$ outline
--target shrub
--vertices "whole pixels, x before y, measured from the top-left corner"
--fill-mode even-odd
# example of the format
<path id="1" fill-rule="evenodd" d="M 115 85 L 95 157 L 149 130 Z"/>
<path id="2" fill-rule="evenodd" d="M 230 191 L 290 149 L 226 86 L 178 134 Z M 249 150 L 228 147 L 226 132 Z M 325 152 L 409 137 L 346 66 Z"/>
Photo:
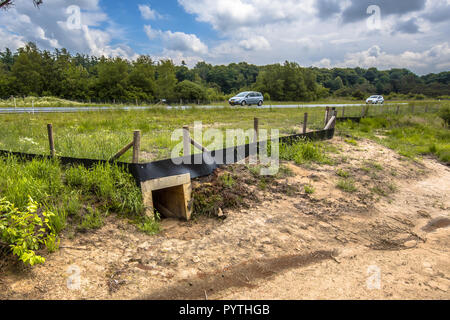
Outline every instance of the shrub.
<path id="1" fill-rule="evenodd" d="M 450 125 L 450 107 L 445 107 L 439 112 L 439 116 L 443 119 L 446 124 L 446 125 Z"/>
<path id="2" fill-rule="evenodd" d="M 18 209 L 11 203 L 4 199 L 0 199 L 0 234 L 1 240 L 6 242 L 10 247 L 13 254 L 15 255 L 25 264 L 31 265 L 40 264 L 45 262 L 45 258 L 38 256 L 35 252 L 42 244 L 51 252 L 55 251 L 60 243 L 57 240 L 56 235 L 50 225 L 50 219 L 54 214 L 44 210 L 29 196 L 29 203 L 27 209 L 22 211 Z"/>
<path id="3" fill-rule="evenodd" d="M 310 185 L 304 185 L 304 189 L 306 194 L 313 194 L 315 191 L 314 187 Z"/>

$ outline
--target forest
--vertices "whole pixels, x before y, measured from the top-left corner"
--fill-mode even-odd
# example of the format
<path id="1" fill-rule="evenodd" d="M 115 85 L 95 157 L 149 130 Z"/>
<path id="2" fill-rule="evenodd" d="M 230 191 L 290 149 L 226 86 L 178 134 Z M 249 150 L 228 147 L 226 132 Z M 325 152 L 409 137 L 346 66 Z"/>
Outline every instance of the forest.
<path id="1" fill-rule="evenodd" d="M 421 100 L 427 98 L 449 99 L 450 93 L 450 71 L 419 76 L 406 69 L 379 70 L 375 68 L 338 68 L 328 69 L 312 67 L 303 67 L 295 62 L 259 66 L 243 62 L 226 65 L 212 65 L 205 62 L 199 62 L 191 69 L 183 62 L 177 66 L 170 60 L 155 61 L 149 56 L 143 55 L 132 61 L 121 58 L 96 57 L 83 54 L 72 54 L 65 49 L 56 49 L 52 52 L 40 49 L 32 42 L 14 52 L 9 49 L 0 52 L 0 98 L 35 96 L 52 96 L 77 101 L 101 103 L 126 102 L 148 102 L 154 103 L 164 99 L 170 102 L 208 102 L 223 101 L 240 91 L 253 90 L 263 93 L 266 100 L 279 101 L 314 101 L 326 98 L 345 98 L 360 100 L 371 94 L 382 94 L 391 99 L 414 99 Z"/>

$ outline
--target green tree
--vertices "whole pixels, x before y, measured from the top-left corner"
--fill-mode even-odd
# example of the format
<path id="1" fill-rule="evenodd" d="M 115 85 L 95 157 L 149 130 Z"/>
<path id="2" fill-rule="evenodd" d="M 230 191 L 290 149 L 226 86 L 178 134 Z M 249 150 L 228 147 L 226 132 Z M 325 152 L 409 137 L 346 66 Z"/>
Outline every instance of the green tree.
<path id="1" fill-rule="evenodd" d="M 97 66 L 98 76 L 96 84 L 96 88 L 98 91 L 98 96 L 101 100 L 112 101 L 113 99 L 117 101 L 123 101 L 129 98 L 127 90 L 129 81 L 129 69 L 130 67 L 128 61 L 121 58 L 108 59 L 102 58 Z"/>
<path id="2" fill-rule="evenodd" d="M 189 101 L 195 101 L 199 100 L 203 101 L 207 99 L 207 97 L 206 90 L 200 85 L 195 83 L 188 80 L 184 80 L 176 85 L 175 88 L 175 92 L 177 99 L 181 99 Z"/>
<path id="3" fill-rule="evenodd" d="M 28 43 L 25 47 L 18 50 L 18 54 L 11 71 L 12 79 L 16 94 L 25 95 L 40 95 L 44 86 L 42 62 L 42 57 L 40 52 L 34 43 Z"/>
<path id="4" fill-rule="evenodd" d="M 155 72 L 155 68 L 154 64 L 152 60 L 149 56 L 141 56 L 133 63 L 132 68 L 129 78 L 130 82 L 130 87 L 131 95 L 136 99 L 142 100 L 149 101 L 153 100 L 156 94 Z"/>
<path id="5" fill-rule="evenodd" d="M 177 80 L 175 72 L 175 66 L 171 60 L 161 60 L 156 66 L 156 90 L 158 99 L 163 99 L 172 100 L 176 98 L 174 90 L 177 83 Z"/>

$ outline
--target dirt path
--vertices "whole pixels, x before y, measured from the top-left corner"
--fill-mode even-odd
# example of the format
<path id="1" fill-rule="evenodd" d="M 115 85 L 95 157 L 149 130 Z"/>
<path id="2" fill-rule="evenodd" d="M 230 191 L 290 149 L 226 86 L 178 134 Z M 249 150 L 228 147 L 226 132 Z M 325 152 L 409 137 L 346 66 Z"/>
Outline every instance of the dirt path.
<path id="1" fill-rule="evenodd" d="M 387 250 L 374 250 L 351 240 L 352 236 L 357 237 L 362 235 L 345 232 L 338 237 L 346 244 L 339 248 L 335 259 L 325 261 L 302 268 L 295 268 L 264 281 L 259 281 L 252 289 L 232 289 L 210 298 L 221 299 L 450 299 L 450 293 L 450 234 L 447 228 L 450 223 L 449 201 L 450 197 L 450 170 L 435 162 L 427 160 L 425 164 L 433 173 L 427 179 L 413 183 L 409 182 L 402 183 L 393 201 L 382 201 L 376 204 L 375 209 L 378 213 L 376 219 L 387 223 L 396 222 L 400 226 L 416 234 L 420 237 L 403 243 L 403 248 Z M 407 233 L 396 238 L 408 240 Z M 331 228 L 336 229 L 336 224 L 330 224 Z M 348 222 L 343 224 L 348 227 Z"/>
<path id="2" fill-rule="evenodd" d="M 263 189 L 250 185 L 247 190 L 258 195 L 259 202 L 252 202 L 247 209 L 225 210 L 226 220 L 203 218 L 188 223 L 170 220 L 163 221 L 163 232 L 157 236 L 150 237 L 139 233 L 125 221 L 110 217 L 105 227 L 92 233 L 78 235 L 73 238 L 63 237 L 61 250 L 47 257 L 46 264 L 30 270 L 9 270 L 0 274 L 0 299 L 129 299 L 136 298 L 159 299 L 363 299 L 394 298 L 405 299 L 448 299 L 450 281 L 449 232 L 447 220 L 449 216 L 450 169 L 430 159 L 418 163 L 403 159 L 394 152 L 369 141 L 360 141 L 358 146 L 351 145 L 337 137 L 333 142 L 335 165 L 298 166 L 287 164 L 295 175 L 281 179 L 277 188 Z M 355 191 L 349 194 L 335 187 L 341 178 L 336 174 L 339 168 L 354 179 Z M 305 194 L 303 184 L 313 185 L 315 193 L 311 195 Z M 379 269 L 381 282 L 376 282 Z M 368 278 L 373 290 L 367 287 Z"/>

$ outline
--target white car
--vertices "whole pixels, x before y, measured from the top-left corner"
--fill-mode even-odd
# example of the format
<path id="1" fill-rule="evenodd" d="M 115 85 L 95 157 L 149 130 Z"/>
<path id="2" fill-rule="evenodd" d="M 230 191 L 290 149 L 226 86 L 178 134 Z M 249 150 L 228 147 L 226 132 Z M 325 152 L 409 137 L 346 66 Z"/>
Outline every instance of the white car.
<path id="1" fill-rule="evenodd" d="M 384 103 L 384 99 L 383 96 L 375 95 L 370 97 L 366 100 L 366 104 L 382 104 Z"/>

